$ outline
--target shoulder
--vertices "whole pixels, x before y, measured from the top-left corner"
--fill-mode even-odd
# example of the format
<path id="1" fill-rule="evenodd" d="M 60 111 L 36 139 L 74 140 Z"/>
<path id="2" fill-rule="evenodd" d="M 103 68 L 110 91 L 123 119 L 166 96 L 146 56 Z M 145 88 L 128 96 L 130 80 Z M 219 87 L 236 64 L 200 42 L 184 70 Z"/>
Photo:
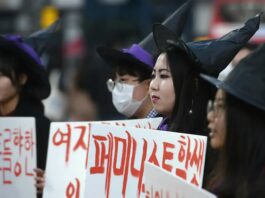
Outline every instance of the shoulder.
<path id="1" fill-rule="evenodd" d="M 50 124 L 50 120 L 44 115 L 44 110 L 43 106 L 41 102 L 37 103 L 31 103 L 28 101 L 21 101 L 18 105 L 14 113 L 14 116 L 25 117 L 34 117 L 36 120 L 36 125 L 41 124 L 49 125 Z"/>

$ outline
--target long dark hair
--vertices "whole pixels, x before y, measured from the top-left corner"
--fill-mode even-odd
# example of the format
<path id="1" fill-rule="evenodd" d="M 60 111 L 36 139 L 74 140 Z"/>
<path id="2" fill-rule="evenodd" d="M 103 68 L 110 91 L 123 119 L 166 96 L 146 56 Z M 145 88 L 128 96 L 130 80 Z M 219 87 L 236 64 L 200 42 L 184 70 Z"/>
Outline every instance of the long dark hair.
<path id="1" fill-rule="evenodd" d="M 19 76 L 26 72 L 23 70 L 23 64 L 19 58 L 15 56 L 11 56 L 8 52 L 4 51 L 0 51 L 0 71 L 4 76 L 8 77 L 16 88 L 19 88 Z"/>
<path id="2" fill-rule="evenodd" d="M 27 100 L 28 102 L 36 105 L 42 110 L 43 110 L 43 106 L 40 100 L 37 96 L 37 93 L 34 92 L 35 89 L 32 89 L 31 86 L 32 83 L 27 70 L 25 69 L 24 65 L 28 63 L 25 63 L 24 59 L 18 57 L 16 54 L 9 51 L 1 50 L 0 53 L 0 71 L 2 74 L 10 79 L 12 83 L 16 88 L 21 98 L 25 101 Z M 23 85 L 21 85 L 20 80 L 20 76 L 25 73 L 28 77 L 27 82 Z"/>
<path id="3" fill-rule="evenodd" d="M 179 50 L 174 47 L 168 47 L 165 51 L 172 76 L 174 86 L 175 94 L 175 103 L 170 121 L 170 131 L 175 131 L 196 134 L 205 135 L 207 126 L 206 113 L 206 109 L 208 100 L 213 97 L 213 93 L 209 90 L 213 88 L 198 76 L 199 71 L 200 72 L 199 68 L 192 62 L 185 52 Z"/>
<path id="4" fill-rule="evenodd" d="M 220 152 L 220 159 L 213 173 L 209 183 L 209 189 L 221 197 L 236 197 L 240 198 L 251 197 L 265 197 L 265 112 L 242 101 L 226 93 L 226 98 L 225 102 L 226 108 L 226 122 L 227 126 L 226 131 L 226 136 L 224 145 Z"/>

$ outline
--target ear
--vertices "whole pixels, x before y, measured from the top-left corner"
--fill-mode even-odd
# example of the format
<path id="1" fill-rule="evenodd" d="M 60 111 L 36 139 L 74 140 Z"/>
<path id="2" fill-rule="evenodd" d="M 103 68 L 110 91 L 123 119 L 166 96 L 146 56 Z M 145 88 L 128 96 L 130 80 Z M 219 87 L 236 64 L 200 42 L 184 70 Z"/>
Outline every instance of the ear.
<path id="1" fill-rule="evenodd" d="M 28 79 L 28 76 L 24 73 L 19 76 L 19 81 L 20 85 L 25 85 Z"/>

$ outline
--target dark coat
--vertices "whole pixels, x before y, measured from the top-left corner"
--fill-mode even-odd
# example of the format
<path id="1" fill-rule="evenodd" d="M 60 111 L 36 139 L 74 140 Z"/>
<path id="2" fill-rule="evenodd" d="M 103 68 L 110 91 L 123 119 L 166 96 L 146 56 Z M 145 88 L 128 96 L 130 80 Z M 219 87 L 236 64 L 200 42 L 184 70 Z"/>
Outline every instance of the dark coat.
<path id="1" fill-rule="evenodd" d="M 19 102 L 15 110 L 10 116 L 25 117 L 34 117 L 36 120 L 36 126 L 37 156 L 37 167 L 42 169 L 45 170 L 47 155 L 48 146 L 49 134 L 50 121 L 44 114 L 44 108 L 41 102 L 39 101 L 30 100 L 29 98 L 23 97 L 21 98 L 20 98 Z"/>

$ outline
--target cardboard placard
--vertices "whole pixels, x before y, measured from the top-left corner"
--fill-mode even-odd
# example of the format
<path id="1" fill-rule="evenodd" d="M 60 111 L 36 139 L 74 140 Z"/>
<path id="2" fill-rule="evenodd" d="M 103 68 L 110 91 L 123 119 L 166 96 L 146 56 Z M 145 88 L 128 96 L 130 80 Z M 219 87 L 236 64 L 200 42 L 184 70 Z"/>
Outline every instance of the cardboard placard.
<path id="1" fill-rule="evenodd" d="M 217 197 L 213 194 L 205 190 L 195 186 L 176 176 L 150 163 L 146 162 L 145 164 L 144 181 L 145 185 L 144 194 L 142 194 L 142 198 L 174 198 L 178 197 L 185 198 L 192 198 L 190 197 L 199 198 L 215 198 Z"/>
<path id="2" fill-rule="evenodd" d="M 74 194 L 80 194 L 84 195 L 84 188 L 86 175 L 86 171 L 88 168 L 88 161 L 89 129 L 90 123 L 98 123 L 107 128 L 112 125 L 115 126 L 130 127 L 152 129 L 157 128 L 163 118 L 151 118 L 149 119 L 143 119 L 110 121 L 88 122 L 55 122 L 51 123 L 47 163 L 46 170 L 46 183 L 44 191 L 44 197 L 51 198 L 67 196 Z M 81 188 L 79 184 L 83 184 Z"/>
<path id="3" fill-rule="evenodd" d="M 139 197 L 144 187 L 143 179 L 144 169 L 144 162 L 147 161 L 158 166 L 183 178 L 188 182 L 198 186 L 202 185 L 205 156 L 206 151 L 207 137 L 162 131 L 141 129 L 122 127 L 106 127 L 102 125 L 91 124 L 89 137 L 90 143 L 88 153 L 88 168 L 86 180 L 86 188 L 85 197 L 105 197 L 109 198 L 126 197 Z"/>
<path id="4" fill-rule="evenodd" d="M 36 167 L 36 141 L 35 122 L 35 118 L 23 117 L 4 117 L 0 119 L 0 197 L 17 198 L 17 197 L 24 198 L 36 198 L 36 193 L 33 169 Z"/>

